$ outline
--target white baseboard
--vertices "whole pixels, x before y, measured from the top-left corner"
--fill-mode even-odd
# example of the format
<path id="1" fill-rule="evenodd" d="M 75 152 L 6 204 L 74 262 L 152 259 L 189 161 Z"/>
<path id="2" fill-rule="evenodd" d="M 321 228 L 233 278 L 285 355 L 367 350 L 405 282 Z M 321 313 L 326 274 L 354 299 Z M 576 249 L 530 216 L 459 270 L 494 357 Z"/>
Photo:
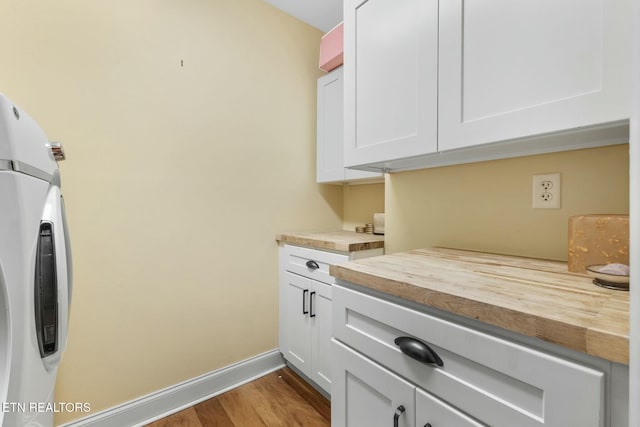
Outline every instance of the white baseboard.
<path id="1" fill-rule="evenodd" d="M 178 384 L 117 406 L 59 426 L 60 427 L 139 427 L 174 413 L 272 372 L 284 366 L 281 354 L 276 349 Z"/>

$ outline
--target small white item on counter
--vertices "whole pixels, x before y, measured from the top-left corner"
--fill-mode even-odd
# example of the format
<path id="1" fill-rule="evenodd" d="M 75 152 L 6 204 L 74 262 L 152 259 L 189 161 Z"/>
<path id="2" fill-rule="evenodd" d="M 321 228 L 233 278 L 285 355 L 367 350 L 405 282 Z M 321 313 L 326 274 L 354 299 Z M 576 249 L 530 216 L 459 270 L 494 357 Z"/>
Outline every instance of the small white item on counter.
<path id="1" fill-rule="evenodd" d="M 373 233 L 376 234 L 384 235 L 385 223 L 385 214 L 383 213 L 374 213 L 373 220 Z"/>
<path id="2" fill-rule="evenodd" d="M 622 275 L 629 276 L 630 269 L 628 265 L 617 263 L 611 263 L 613 264 L 608 264 L 600 268 L 599 271 L 601 273 L 616 275 Z"/>

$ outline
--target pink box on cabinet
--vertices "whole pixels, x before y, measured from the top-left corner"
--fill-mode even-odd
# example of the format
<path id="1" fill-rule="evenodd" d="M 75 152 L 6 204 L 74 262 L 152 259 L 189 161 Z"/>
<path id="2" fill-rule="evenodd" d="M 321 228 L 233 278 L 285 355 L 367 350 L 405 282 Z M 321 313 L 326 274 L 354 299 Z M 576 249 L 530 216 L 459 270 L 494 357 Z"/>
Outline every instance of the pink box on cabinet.
<path id="1" fill-rule="evenodd" d="M 321 38 L 320 49 L 319 68 L 327 72 L 328 72 L 343 64 L 343 23 L 340 23 Z"/>

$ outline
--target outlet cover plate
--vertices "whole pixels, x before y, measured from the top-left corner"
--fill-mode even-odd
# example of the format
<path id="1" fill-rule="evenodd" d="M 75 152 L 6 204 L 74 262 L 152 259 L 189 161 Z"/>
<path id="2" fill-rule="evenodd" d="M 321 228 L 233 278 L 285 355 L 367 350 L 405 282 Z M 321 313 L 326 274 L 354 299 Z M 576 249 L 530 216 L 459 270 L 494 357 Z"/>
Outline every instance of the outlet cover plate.
<path id="1" fill-rule="evenodd" d="M 533 189 L 532 193 L 533 197 L 533 208 L 542 208 L 559 209 L 561 206 L 561 184 L 560 173 L 552 173 L 548 174 L 538 174 L 533 176 Z"/>

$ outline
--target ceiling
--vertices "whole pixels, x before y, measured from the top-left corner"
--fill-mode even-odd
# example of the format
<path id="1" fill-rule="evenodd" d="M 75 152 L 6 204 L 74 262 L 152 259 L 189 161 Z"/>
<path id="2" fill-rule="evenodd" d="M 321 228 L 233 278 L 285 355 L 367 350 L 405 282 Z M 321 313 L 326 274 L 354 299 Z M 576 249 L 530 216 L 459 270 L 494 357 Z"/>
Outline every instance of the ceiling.
<path id="1" fill-rule="evenodd" d="M 343 7 L 342 0 L 263 0 L 266 2 L 316 28 L 326 33 L 343 20 Z"/>

